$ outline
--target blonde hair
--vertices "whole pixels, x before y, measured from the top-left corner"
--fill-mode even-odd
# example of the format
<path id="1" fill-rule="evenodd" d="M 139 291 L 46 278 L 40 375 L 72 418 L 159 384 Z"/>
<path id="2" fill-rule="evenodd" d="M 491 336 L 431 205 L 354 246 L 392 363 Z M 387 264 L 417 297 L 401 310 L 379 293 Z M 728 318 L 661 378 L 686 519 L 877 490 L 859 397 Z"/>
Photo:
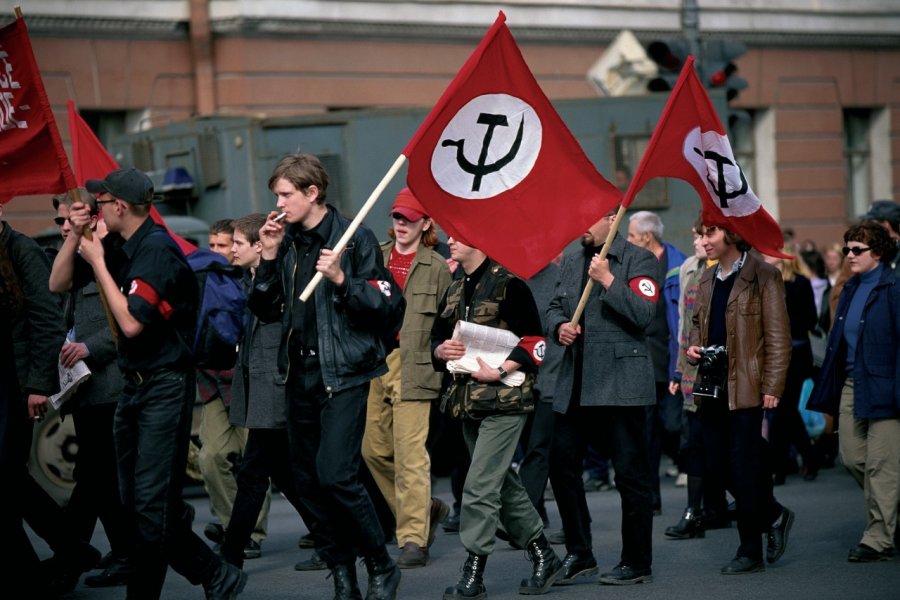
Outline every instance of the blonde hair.
<path id="1" fill-rule="evenodd" d="M 812 274 L 808 266 L 795 255 L 791 258 L 781 258 L 777 266 L 781 273 L 784 281 L 794 281 L 798 274 L 810 279 L 812 278 Z M 787 248 L 781 248 L 781 254 L 789 255 L 790 250 Z"/>

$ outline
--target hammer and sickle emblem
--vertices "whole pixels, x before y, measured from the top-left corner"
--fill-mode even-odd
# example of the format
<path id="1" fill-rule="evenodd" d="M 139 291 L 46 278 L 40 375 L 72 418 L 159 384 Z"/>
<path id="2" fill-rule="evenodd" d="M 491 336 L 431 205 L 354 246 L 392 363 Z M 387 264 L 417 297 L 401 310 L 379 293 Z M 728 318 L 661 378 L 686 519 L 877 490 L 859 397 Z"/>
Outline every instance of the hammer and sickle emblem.
<path id="1" fill-rule="evenodd" d="M 509 124 L 506 116 L 501 114 L 481 113 L 477 120 L 477 124 L 488 125 L 483 139 L 481 151 L 477 164 L 473 164 L 465 157 L 464 150 L 465 139 L 454 140 L 446 139 L 441 142 L 442 147 L 454 146 L 457 148 L 456 157 L 457 163 L 463 171 L 473 175 L 472 191 L 479 191 L 481 186 L 482 178 L 486 175 L 497 172 L 514 160 L 519 151 L 523 137 L 524 115 L 520 120 L 516 137 L 507 154 L 492 163 L 487 163 L 487 157 L 495 128 L 499 126 L 508 126 Z"/>
<path id="2" fill-rule="evenodd" d="M 704 158 L 712 160 L 716 163 L 717 171 L 717 182 L 714 182 L 707 174 L 707 179 L 715 194 L 719 199 L 720 206 L 723 208 L 728 208 L 728 200 L 741 196 L 747 193 L 748 189 L 748 183 L 739 165 L 734 161 L 728 157 L 711 150 L 702 151 L 694 146 L 694 152 Z M 727 182 L 725 176 L 725 166 L 727 165 L 735 167 L 740 175 L 741 187 L 733 192 L 729 192 L 727 188 Z"/>

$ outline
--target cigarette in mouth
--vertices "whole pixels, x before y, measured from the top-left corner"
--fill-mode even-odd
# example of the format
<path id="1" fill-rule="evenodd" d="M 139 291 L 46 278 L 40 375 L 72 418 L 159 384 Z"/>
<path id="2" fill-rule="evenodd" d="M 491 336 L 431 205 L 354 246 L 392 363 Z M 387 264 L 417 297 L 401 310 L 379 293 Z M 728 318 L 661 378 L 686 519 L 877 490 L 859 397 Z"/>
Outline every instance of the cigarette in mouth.
<path id="1" fill-rule="evenodd" d="M 285 212 L 282 212 L 273 219 L 273 222 L 278 222 L 285 218 L 286 214 Z"/>

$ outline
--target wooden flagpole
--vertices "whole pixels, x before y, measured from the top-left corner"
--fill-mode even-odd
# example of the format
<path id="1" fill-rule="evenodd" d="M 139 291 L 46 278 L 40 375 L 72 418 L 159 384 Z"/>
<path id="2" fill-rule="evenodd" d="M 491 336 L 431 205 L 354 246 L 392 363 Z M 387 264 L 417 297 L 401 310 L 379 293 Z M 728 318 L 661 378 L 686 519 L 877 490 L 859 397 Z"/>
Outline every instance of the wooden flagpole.
<path id="1" fill-rule="evenodd" d="M 370 195 L 359 212 L 353 220 L 344 234 L 339 240 L 333 251 L 339 254 L 345 247 L 386 187 L 402 166 L 406 159 L 405 155 L 401 154 L 394 163 Z M 306 301 L 323 278 L 322 272 L 316 272 L 299 297 L 302 302 Z"/>
<path id="2" fill-rule="evenodd" d="M 598 257 L 602 260 L 606 258 L 610 246 L 617 232 L 621 220 L 627 208 L 624 204 L 619 207 L 613 226 L 610 229 L 603 247 Z M 577 326 L 584 310 L 593 287 L 594 281 L 589 277 L 570 323 L 573 328 Z"/>

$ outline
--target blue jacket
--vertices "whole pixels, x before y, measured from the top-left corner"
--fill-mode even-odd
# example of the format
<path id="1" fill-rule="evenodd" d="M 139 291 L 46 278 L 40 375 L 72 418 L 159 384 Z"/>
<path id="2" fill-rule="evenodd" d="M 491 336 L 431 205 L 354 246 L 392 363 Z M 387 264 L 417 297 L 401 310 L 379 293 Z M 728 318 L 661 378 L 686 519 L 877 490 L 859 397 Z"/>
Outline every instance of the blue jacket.
<path id="1" fill-rule="evenodd" d="M 893 270 L 884 264 L 880 279 L 868 297 L 863 310 L 852 376 L 854 380 L 854 417 L 861 419 L 900 418 L 900 322 L 900 285 Z M 806 406 L 810 409 L 834 415 L 838 414 L 841 391 L 846 379 L 846 364 L 847 344 L 844 338 L 845 321 L 851 300 L 859 285 L 859 276 L 853 276 L 845 285 L 841 293 L 819 379 Z"/>
<path id="2" fill-rule="evenodd" d="M 669 332 L 668 353 L 668 375 L 669 381 L 680 381 L 680 375 L 676 376 L 676 364 L 680 348 L 679 344 L 680 326 L 679 328 L 680 268 L 687 256 L 674 246 L 666 242 L 662 243 L 666 248 L 667 266 L 665 280 L 663 284 L 662 296 L 665 303 L 667 324 Z"/>

